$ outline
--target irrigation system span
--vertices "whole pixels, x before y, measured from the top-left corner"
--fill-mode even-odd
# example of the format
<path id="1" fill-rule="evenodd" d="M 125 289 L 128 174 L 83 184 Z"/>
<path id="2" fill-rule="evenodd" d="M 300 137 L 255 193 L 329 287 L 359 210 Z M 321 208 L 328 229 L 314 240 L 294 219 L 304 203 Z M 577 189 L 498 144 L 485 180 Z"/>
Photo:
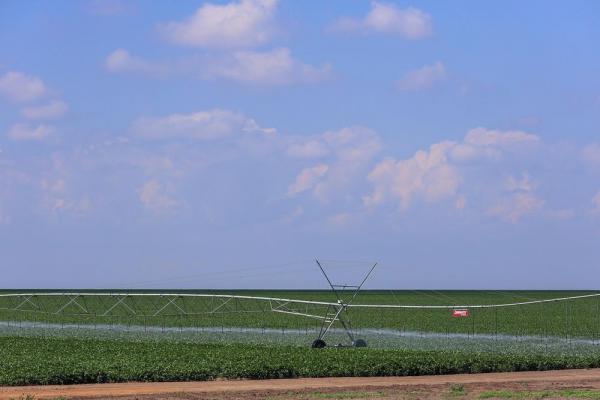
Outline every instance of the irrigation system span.
<path id="1" fill-rule="evenodd" d="M 318 328 L 311 346 L 319 348 L 327 346 L 325 339 L 329 332 L 343 332 L 348 340 L 344 346 L 366 347 L 366 340 L 357 337 L 357 333 L 352 324 L 350 310 L 363 310 L 368 313 L 386 310 L 451 310 L 460 311 L 459 316 L 467 316 L 475 309 L 500 309 L 541 304 L 564 302 L 600 297 L 600 293 L 596 293 L 554 298 L 490 304 L 357 304 L 353 302 L 378 264 L 373 264 L 358 285 L 339 285 L 332 281 L 320 262 L 315 260 L 329 286 L 335 301 L 312 300 L 236 294 L 206 293 L 78 292 L 50 292 L 0 293 L 0 311 L 11 312 L 13 316 L 23 313 L 52 316 L 83 316 L 100 318 L 114 316 L 117 311 L 119 315 L 133 317 L 139 322 L 141 318 L 166 316 L 173 317 L 210 316 L 228 314 L 277 313 L 317 320 Z M 51 322 L 45 326 L 53 326 Z"/>

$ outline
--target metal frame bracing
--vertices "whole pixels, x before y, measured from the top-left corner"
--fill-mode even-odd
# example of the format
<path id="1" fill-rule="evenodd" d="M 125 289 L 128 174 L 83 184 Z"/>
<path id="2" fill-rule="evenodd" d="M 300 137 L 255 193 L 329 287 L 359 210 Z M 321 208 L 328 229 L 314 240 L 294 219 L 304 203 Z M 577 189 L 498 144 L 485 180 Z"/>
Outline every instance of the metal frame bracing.
<path id="1" fill-rule="evenodd" d="M 327 334 L 336 321 L 340 323 L 350 340 L 350 344 L 354 346 L 359 342 L 356 340 L 348 313 L 348 309 L 377 265 L 375 262 L 363 278 L 359 285 L 346 285 L 334 284 L 331 280 L 320 262 L 317 258 L 315 261 L 337 299 L 337 303 L 328 307 L 325 316 L 322 320 L 321 328 L 318 337 L 313 344 L 314 348 L 325 345 L 324 339 Z M 347 299 L 344 292 L 349 289 L 354 290 Z M 365 343 L 363 340 L 361 343 Z"/>
<path id="2" fill-rule="evenodd" d="M 71 315 L 76 315 L 90 313 L 86 307 L 76 300 L 92 297 L 101 297 L 114 298 L 116 303 L 110 303 L 111 306 L 131 298 L 144 297 L 156 297 L 166 299 L 167 304 L 174 298 L 179 299 L 201 297 L 222 301 L 213 309 L 204 313 L 215 313 L 225 306 L 228 300 L 236 300 L 238 305 L 243 300 L 254 300 L 263 301 L 269 305 L 268 311 L 287 313 L 295 312 L 286 310 L 287 306 L 295 304 L 299 305 L 328 306 L 338 309 L 339 303 L 333 302 L 268 297 L 197 293 L 150 293 L 138 292 L 134 293 L 80 292 L 26 292 L 24 293 L 0 293 L 0 299 L 12 299 L 12 305 L 0 306 L 0 310 L 35 312 L 50 314 L 68 314 L 60 310 L 72 304 L 82 311 L 78 313 L 67 313 Z M 349 302 L 345 303 L 345 309 L 360 308 L 385 309 L 452 309 L 499 308 L 574 300 L 595 297 L 600 297 L 600 292 L 582 295 L 520 302 L 489 304 L 456 304 L 434 305 L 388 304 L 356 304 Z M 42 297 L 52 297 L 63 298 L 56 309 L 53 311 L 35 302 Z M 132 310 L 131 315 L 146 316 L 151 316 L 154 314 L 139 314 Z M 310 317 L 324 318 L 324 316 L 306 314 Z M 189 315 L 194 313 L 186 312 L 182 310 L 181 314 Z M 32 308 L 24 308 L 27 303 Z M 295 313 L 299 315 L 304 313 Z"/>

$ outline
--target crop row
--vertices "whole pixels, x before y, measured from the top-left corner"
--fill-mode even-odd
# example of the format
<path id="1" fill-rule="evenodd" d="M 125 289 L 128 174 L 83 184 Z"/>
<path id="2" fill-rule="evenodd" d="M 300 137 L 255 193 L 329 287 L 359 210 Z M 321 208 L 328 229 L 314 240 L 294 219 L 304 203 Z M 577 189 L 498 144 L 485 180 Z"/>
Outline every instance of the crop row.
<path id="1" fill-rule="evenodd" d="M 600 353 L 589 353 L 584 355 L 564 354 L 489 353 L 481 352 L 395 350 L 367 349 L 325 349 L 319 350 L 299 347 L 228 344 L 200 344 L 158 341 L 154 342 L 135 342 L 65 338 L 44 338 L 0 337 L 0 385 L 56 384 L 137 381 L 176 381 L 249 378 L 254 379 L 304 377 L 349 376 L 396 376 L 507 371 L 542 370 L 569 368 L 587 368 L 600 366 Z"/>

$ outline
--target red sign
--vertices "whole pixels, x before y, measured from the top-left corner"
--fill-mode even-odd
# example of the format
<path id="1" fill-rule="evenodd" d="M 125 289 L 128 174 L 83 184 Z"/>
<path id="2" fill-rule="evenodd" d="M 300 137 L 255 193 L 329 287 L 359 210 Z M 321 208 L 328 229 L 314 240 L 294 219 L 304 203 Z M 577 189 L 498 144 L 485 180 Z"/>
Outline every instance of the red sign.
<path id="1" fill-rule="evenodd" d="M 469 314 L 469 310 L 465 309 L 456 309 L 458 310 L 453 310 L 452 315 L 454 317 L 469 317 L 470 313 Z"/>

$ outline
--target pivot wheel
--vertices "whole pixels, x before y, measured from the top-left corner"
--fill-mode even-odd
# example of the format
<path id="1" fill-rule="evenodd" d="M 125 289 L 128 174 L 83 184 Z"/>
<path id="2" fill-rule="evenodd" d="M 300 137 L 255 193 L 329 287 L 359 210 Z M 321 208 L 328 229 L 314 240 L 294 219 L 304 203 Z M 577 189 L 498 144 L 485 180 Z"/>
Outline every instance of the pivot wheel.
<path id="1" fill-rule="evenodd" d="M 356 347 L 367 347 L 367 342 L 363 339 L 357 339 L 353 342 L 353 346 Z"/>
<path id="2" fill-rule="evenodd" d="M 324 348 L 326 347 L 326 343 L 324 340 L 320 339 L 315 339 L 317 340 L 314 340 L 311 346 L 313 348 Z"/>

